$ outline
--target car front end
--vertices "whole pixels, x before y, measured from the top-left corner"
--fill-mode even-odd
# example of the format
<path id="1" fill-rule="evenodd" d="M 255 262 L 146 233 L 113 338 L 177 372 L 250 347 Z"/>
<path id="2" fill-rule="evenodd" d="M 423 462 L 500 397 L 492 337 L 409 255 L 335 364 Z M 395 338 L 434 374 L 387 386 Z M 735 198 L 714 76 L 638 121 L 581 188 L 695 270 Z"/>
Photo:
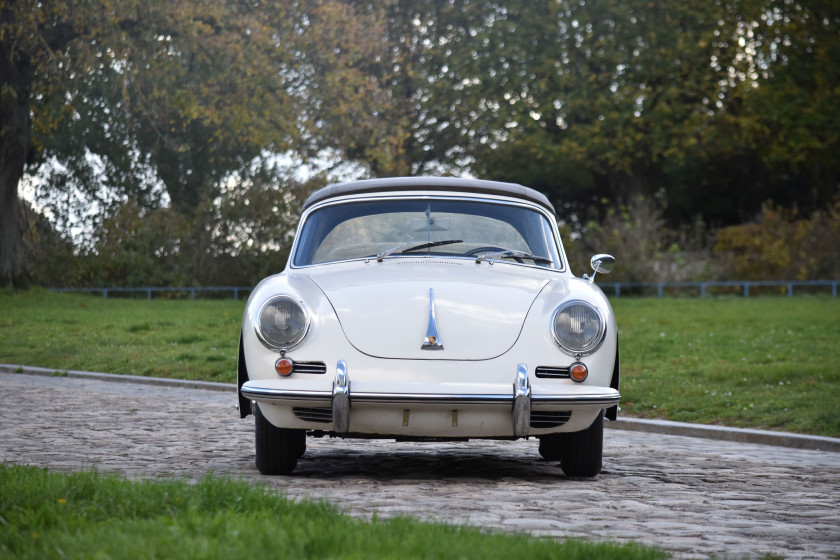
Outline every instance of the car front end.
<path id="1" fill-rule="evenodd" d="M 540 438 L 543 457 L 562 459 L 563 434 L 581 434 L 600 424 L 604 414 L 614 419 L 619 399 L 617 326 L 608 300 L 594 282 L 574 277 L 568 270 L 553 215 L 543 205 L 501 192 L 459 192 L 457 180 L 446 191 L 415 189 L 345 193 L 314 202 L 304 211 L 288 269 L 261 282 L 252 293 L 243 318 L 239 370 L 240 407 L 243 417 L 253 411 L 258 419 L 257 461 L 260 466 L 259 422 L 265 433 L 279 436 L 268 443 L 283 446 L 281 435 L 289 435 L 296 442 L 278 458 L 270 448 L 261 450 L 275 468 L 260 469 L 268 473 L 289 474 L 300 456 L 301 434 L 407 439 Z M 600 469 L 600 442 L 595 442 L 598 462 L 567 470 L 571 475 L 592 476 Z"/>

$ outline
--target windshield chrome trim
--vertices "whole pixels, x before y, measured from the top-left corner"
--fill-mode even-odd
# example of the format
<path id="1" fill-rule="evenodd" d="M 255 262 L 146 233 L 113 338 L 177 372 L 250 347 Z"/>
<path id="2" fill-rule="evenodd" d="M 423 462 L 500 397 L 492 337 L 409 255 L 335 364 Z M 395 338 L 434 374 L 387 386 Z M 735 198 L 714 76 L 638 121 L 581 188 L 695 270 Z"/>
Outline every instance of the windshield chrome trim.
<path id="1" fill-rule="evenodd" d="M 567 263 L 568 259 L 557 224 L 556 217 L 539 205 L 528 201 L 509 198 L 490 198 L 483 196 L 467 196 L 461 193 L 454 193 L 450 196 L 439 193 L 431 194 L 411 194 L 394 192 L 377 195 L 353 195 L 331 199 L 314 205 L 306 209 L 301 216 L 287 262 L 286 269 L 291 270 L 300 270 L 327 265 L 355 262 L 367 262 L 377 259 L 377 255 L 302 265 L 295 265 L 293 261 L 298 248 L 301 232 L 310 214 L 315 211 L 332 205 L 383 200 L 450 200 L 487 203 L 503 205 L 511 205 L 530 209 L 538 212 L 546 218 L 551 228 L 555 243 L 561 262 L 559 268 L 539 266 L 535 264 L 516 263 L 505 260 L 493 260 L 495 263 L 561 273 L 568 271 Z M 436 255 L 430 258 L 441 259 L 454 259 L 474 262 L 476 257 L 456 256 L 444 256 Z M 411 258 L 429 258 L 431 257 L 411 254 Z"/>

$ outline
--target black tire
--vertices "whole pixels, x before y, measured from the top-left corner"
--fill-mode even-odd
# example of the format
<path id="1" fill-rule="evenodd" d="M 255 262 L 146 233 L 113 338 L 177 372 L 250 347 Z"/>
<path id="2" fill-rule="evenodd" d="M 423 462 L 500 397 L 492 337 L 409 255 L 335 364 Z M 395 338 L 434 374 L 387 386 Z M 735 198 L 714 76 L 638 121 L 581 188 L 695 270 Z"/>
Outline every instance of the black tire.
<path id="1" fill-rule="evenodd" d="M 546 461 L 561 461 L 561 434 L 550 434 L 548 435 L 539 436 L 539 453 Z"/>
<path id="2" fill-rule="evenodd" d="M 590 427 L 579 432 L 575 432 L 559 434 L 560 438 L 560 457 L 562 470 L 568 477 L 594 477 L 600 473 L 602 466 L 603 440 L 603 422 L 604 414 L 602 410 Z"/>
<path id="3" fill-rule="evenodd" d="M 302 437 L 299 437 L 297 443 L 296 447 L 295 452 L 298 458 L 302 458 L 306 451 L 306 435 L 305 431 L 301 430 L 295 430 L 293 431 L 300 432 Z"/>
<path id="4" fill-rule="evenodd" d="M 256 467 L 262 475 L 290 475 L 296 466 L 298 458 L 305 452 L 305 439 L 306 435 L 304 430 L 286 429 L 276 427 L 266 420 L 258 405 L 254 407 L 255 425 L 256 459 Z"/>

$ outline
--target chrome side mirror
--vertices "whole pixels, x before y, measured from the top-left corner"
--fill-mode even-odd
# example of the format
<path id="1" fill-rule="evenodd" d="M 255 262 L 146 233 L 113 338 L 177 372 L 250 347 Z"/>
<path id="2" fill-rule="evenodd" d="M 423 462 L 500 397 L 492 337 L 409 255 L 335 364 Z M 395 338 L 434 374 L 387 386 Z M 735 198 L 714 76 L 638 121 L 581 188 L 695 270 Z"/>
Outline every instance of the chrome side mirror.
<path id="1" fill-rule="evenodd" d="M 584 278 L 588 279 L 593 282 L 598 272 L 605 274 L 609 274 L 612 270 L 615 263 L 615 259 L 613 256 L 606 254 L 597 254 L 592 257 L 590 264 L 594 272 L 591 277 L 584 275 Z"/>

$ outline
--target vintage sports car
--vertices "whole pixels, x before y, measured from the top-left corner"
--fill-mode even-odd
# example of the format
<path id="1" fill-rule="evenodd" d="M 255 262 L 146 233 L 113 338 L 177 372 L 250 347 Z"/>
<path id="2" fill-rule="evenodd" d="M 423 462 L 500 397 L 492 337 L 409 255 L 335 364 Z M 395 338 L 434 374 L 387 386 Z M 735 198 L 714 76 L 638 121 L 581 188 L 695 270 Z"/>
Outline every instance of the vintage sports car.
<path id="1" fill-rule="evenodd" d="M 391 178 L 333 184 L 315 192 L 306 200 L 286 270 L 262 281 L 253 291 L 244 313 L 239 347 L 238 380 L 240 414 L 255 416 L 256 466 L 262 474 L 290 474 L 306 450 L 306 437 L 392 438 L 400 441 L 538 438 L 540 455 L 559 463 L 566 476 L 595 477 L 602 467 L 603 418 L 615 419 L 619 401 L 619 358 L 616 321 L 609 302 L 590 277 L 576 278 L 569 269 L 551 203 L 539 192 L 516 184 L 452 178 Z M 609 272 L 615 260 L 610 255 L 597 255 L 591 260 L 595 272 Z"/>

